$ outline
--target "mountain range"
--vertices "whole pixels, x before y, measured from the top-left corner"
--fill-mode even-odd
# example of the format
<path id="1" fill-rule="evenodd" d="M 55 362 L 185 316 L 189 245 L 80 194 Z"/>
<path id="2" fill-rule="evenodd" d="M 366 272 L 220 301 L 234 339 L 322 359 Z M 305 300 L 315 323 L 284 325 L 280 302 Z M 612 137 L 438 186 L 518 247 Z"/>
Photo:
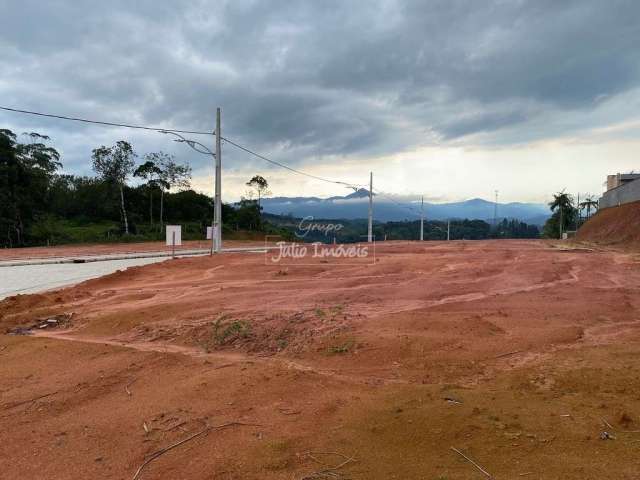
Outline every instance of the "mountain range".
<path id="1" fill-rule="evenodd" d="M 325 198 L 311 197 L 281 197 L 263 198 L 261 202 L 264 212 L 279 215 L 291 215 L 295 217 L 303 217 L 312 216 L 316 219 L 353 219 L 366 218 L 368 214 L 368 190 L 360 189 L 348 195 Z M 450 203 L 424 203 L 425 218 L 431 220 L 462 219 L 477 219 L 493 222 L 495 203 L 479 198 Z M 420 218 L 420 204 L 415 202 L 399 201 L 391 197 L 374 193 L 373 207 L 375 220 L 384 222 L 393 221 L 416 220 Z M 542 225 L 550 215 L 548 206 L 544 204 L 515 202 L 498 204 L 497 209 L 497 219 L 518 219 L 529 224 Z"/>

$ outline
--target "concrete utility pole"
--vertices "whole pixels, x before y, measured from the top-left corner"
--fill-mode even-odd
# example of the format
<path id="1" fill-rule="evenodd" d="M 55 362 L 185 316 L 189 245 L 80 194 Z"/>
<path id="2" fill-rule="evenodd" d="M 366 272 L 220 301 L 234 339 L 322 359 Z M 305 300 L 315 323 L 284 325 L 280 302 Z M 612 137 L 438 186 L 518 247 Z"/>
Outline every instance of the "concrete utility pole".
<path id="1" fill-rule="evenodd" d="M 208 147 L 204 144 L 194 140 L 186 138 L 177 132 L 160 130 L 160 133 L 172 135 L 179 138 L 175 142 L 185 143 L 192 149 L 200 154 L 207 155 L 214 159 L 215 168 L 214 191 L 214 213 L 211 227 L 211 254 L 220 251 L 222 246 L 221 237 L 222 220 L 221 217 L 221 152 L 220 146 L 221 142 L 220 131 L 220 110 L 218 107 L 217 112 L 217 129 L 214 133 L 216 136 L 216 144 L 215 153 Z M 209 227 L 207 227 L 207 238 L 209 234 Z"/>
<path id="2" fill-rule="evenodd" d="M 373 174 L 374 173 L 370 172 L 370 177 L 369 200 L 368 224 L 368 242 L 371 243 L 373 242 L 373 194 L 372 190 Z"/>
<path id="3" fill-rule="evenodd" d="M 421 199 L 421 211 L 420 230 L 420 241 L 424 240 L 423 236 L 424 232 L 424 196 L 422 196 Z"/>
<path id="4" fill-rule="evenodd" d="M 222 248 L 222 216 L 221 193 L 221 110 L 218 106 L 216 113 L 216 134 L 215 157 L 215 194 L 214 217 L 214 232 L 212 232 L 212 239 L 215 252 L 221 252 Z"/>
<path id="5" fill-rule="evenodd" d="M 451 240 L 450 239 L 450 220 L 448 220 L 447 225 L 447 241 Z"/>

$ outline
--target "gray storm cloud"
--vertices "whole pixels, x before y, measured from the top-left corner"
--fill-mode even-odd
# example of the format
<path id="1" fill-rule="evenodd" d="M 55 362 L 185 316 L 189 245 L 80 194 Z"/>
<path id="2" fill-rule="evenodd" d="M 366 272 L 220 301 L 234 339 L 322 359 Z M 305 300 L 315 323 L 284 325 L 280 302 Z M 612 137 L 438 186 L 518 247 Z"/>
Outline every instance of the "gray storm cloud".
<path id="1" fill-rule="evenodd" d="M 619 118 L 597 114 L 604 102 L 634 94 L 639 86 L 640 3 L 632 1 L 518 2 L 491 1 L 269 2 L 228 1 L 153 1 L 74 2 L 4 1 L 0 9 L 0 104 L 22 108 L 108 120 L 207 130 L 213 130 L 215 106 L 224 108 L 224 133 L 259 150 L 277 154 L 280 159 L 296 164 L 324 156 L 362 157 L 395 153 L 434 143 L 466 142 L 501 144 L 518 143 L 625 120 L 631 113 L 622 111 Z M 54 137 L 64 150 L 73 170 L 86 172 L 86 152 L 117 135 L 95 132 L 95 127 L 25 118 L 0 112 L 1 126 L 18 130 L 37 127 Z M 116 132 L 128 135 L 142 149 L 175 148 L 162 139 L 132 132 Z M 232 152 L 230 165 L 246 165 L 246 158 Z M 83 145 L 82 133 L 91 131 L 91 145 Z M 207 159 L 193 158 L 195 165 L 205 165 Z M 573 116 L 583 121 L 566 121 Z"/>

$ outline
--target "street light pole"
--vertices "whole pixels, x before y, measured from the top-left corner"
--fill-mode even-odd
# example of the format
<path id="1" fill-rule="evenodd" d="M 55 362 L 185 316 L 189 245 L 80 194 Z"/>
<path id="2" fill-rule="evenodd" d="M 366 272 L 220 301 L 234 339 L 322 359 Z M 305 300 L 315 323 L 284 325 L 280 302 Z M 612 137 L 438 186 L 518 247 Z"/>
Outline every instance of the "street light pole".
<path id="1" fill-rule="evenodd" d="M 218 106 L 216 113 L 216 134 L 215 157 L 215 193 L 214 216 L 214 226 L 212 234 L 215 252 L 220 252 L 222 249 L 222 215 L 221 192 L 221 110 Z"/>
<path id="2" fill-rule="evenodd" d="M 220 108 L 217 108 L 216 129 L 214 133 L 216 137 L 215 153 L 210 150 L 207 146 L 197 141 L 187 138 L 176 132 L 168 130 L 166 131 L 162 130 L 161 133 L 170 134 L 179 138 L 174 141 L 186 144 L 195 151 L 201 154 L 212 156 L 215 160 L 214 200 L 214 216 L 211 231 L 211 253 L 222 251 L 222 213 L 221 190 L 221 121 Z"/>

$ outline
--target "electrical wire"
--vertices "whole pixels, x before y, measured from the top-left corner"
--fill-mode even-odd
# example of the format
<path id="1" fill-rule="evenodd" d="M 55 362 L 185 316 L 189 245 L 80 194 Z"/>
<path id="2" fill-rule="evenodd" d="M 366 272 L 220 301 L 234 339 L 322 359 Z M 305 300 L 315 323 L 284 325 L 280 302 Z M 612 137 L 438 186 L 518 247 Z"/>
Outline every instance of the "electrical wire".
<path id="1" fill-rule="evenodd" d="M 372 191 L 374 195 L 378 195 L 388 199 L 389 200 L 394 203 L 401 207 L 410 211 L 412 211 L 410 212 L 420 218 L 421 214 L 417 212 L 417 210 L 411 206 L 403 203 L 396 200 L 389 194 L 388 194 L 372 189 Z"/>
<path id="2" fill-rule="evenodd" d="M 342 185 L 356 190 L 364 185 L 353 184 L 345 182 L 329 179 L 311 174 L 295 169 L 284 164 L 268 158 L 234 142 L 222 136 L 221 139 L 237 148 L 246 152 L 262 160 L 301 175 L 318 180 L 330 183 Z"/>
<path id="3" fill-rule="evenodd" d="M 178 129 L 171 129 L 102 121 L 58 115 L 0 106 L 0 110 L 18 113 L 85 123 L 99 125 L 137 129 L 162 133 L 180 133 L 202 135 L 215 136 L 216 132 L 208 132 Z M 354 189 L 355 192 L 360 188 L 368 186 L 364 184 L 356 184 L 330 179 L 312 174 L 296 169 L 285 164 L 269 158 L 256 152 L 225 137 L 220 136 L 221 140 L 257 158 L 297 174 L 313 179 Z M 373 194 L 381 196 L 387 199 L 410 212 L 418 218 L 422 215 L 409 205 L 404 204 L 394 199 L 391 195 L 378 191 L 372 190 Z"/>
<path id="4" fill-rule="evenodd" d="M 91 120 L 82 118 L 51 114 L 0 106 L 0 110 L 58 119 L 101 125 L 127 128 L 138 129 L 163 133 L 169 132 L 180 133 L 215 136 L 216 132 L 207 132 L 177 129 L 173 129 L 153 127 L 119 123 Z M 269 163 L 273 164 L 297 174 L 321 181 L 344 186 L 351 188 L 357 191 L 359 187 L 363 187 L 365 185 L 354 184 L 330 179 L 311 174 L 301 171 L 257 153 L 225 137 L 220 137 L 220 139 L 241 150 Z"/>
<path id="5" fill-rule="evenodd" d="M 59 115 L 49 114 L 0 106 L 1 110 L 38 116 L 52 118 L 74 121 L 92 124 L 111 126 L 146 130 L 160 132 L 173 132 L 202 135 L 215 135 L 215 132 L 207 132 L 187 130 L 172 129 L 126 124 L 92 120 L 76 117 L 71 117 Z"/>

